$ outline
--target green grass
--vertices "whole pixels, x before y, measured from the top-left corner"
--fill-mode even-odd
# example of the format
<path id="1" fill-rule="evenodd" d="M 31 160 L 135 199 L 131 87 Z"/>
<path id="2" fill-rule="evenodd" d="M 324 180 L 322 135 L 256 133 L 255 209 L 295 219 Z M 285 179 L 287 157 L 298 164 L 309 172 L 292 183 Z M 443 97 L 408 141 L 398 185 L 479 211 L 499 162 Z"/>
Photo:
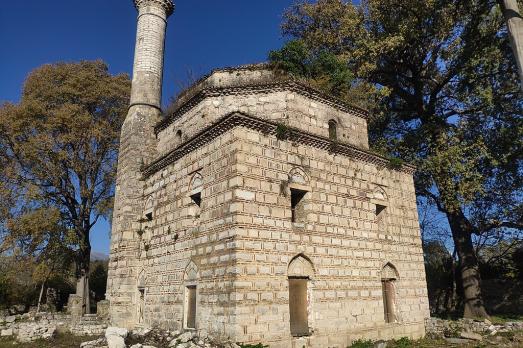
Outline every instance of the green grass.
<path id="1" fill-rule="evenodd" d="M 82 342 L 91 341 L 96 339 L 100 337 L 82 336 L 74 336 L 70 334 L 66 333 L 58 333 L 56 337 L 51 340 L 38 340 L 33 342 L 27 343 L 21 343 L 17 342 L 12 338 L 8 338 L 4 337 L 0 338 L 0 348 L 47 348 L 78 348 Z"/>
<path id="2" fill-rule="evenodd" d="M 373 348 L 374 346 L 373 342 L 370 340 L 363 340 L 359 339 L 355 341 L 354 341 L 351 346 L 347 347 L 350 348 Z"/>
<path id="3" fill-rule="evenodd" d="M 268 348 L 269 346 L 259 343 L 255 345 L 251 344 L 244 344 L 238 343 L 238 345 L 242 348 Z"/>
<path id="4" fill-rule="evenodd" d="M 491 316 L 490 321 L 495 324 L 503 324 L 507 322 L 516 321 L 523 321 L 523 315 L 521 314 L 496 314 L 498 315 Z"/>

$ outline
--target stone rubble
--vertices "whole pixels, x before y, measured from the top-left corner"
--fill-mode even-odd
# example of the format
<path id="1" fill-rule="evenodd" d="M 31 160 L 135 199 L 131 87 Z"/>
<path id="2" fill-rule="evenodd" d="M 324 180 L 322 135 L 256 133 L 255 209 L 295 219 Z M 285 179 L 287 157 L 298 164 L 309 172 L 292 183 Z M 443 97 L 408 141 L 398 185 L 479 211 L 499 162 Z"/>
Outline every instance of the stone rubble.
<path id="1" fill-rule="evenodd" d="M 493 336 L 500 333 L 505 333 L 523 330 L 523 322 L 508 322 L 501 324 L 494 324 L 488 319 L 483 320 L 461 319 L 455 321 L 436 318 L 429 318 L 426 322 L 426 336 L 430 338 L 444 338 L 447 342 L 457 344 L 465 342 L 482 341 L 487 337 Z"/>
<path id="2" fill-rule="evenodd" d="M 13 312 L 22 307 L 14 307 L 13 310 L 5 311 L 0 312 L 0 337 L 14 336 L 17 341 L 22 342 L 29 342 L 41 339 L 49 339 L 53 337 L 58 330 L 67 331 L 77 336 L 93 336 L 102 335 L 107 327 L 107 321 L 99 318 L 95 315 L 87 315 L 78 319 L 73 319 L 70 315 L 62 313 L 37 313 L 33 312 L 12 315 Z"/>
<path id="3" fill-rule="evenodd" d="M 212 339 L 203 333 L 198 333 L 194 331 L 189 331 L 182 333 L 178 331 L 167 331 L 159 329 L 141 328 L 129 332 L 125 329 L 110 327 L 106 331 L 104 337 L 94 341 L 85 342 L 81 344 L 80 348 L 165 348 L 169 347 L 178 348 L 241 348 L 236 343 L 228 341 L 224 342 L 216 342 Z"/>

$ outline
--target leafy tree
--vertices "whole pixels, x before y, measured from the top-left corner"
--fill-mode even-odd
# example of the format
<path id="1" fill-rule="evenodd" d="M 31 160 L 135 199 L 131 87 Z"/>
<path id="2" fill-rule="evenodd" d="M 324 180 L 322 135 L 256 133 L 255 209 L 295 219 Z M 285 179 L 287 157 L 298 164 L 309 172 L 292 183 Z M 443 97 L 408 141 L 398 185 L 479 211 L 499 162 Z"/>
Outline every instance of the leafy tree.
<path id="1" fill-rule="evenodd" d="M 282 50 L 269 54 L 277 67 L 288 66 L 286 52 L 298 40 L 307 50 L 303 64 L 309 65 L 309 59 L 329 52 L 345 63 L 355 77 L 352 84 L 345 84 L 343 92 L 338 93 L 342 98 L 359 84 L 370 83 L 376 90 L 367 89 L 377 103 L 373 110 L 375 117 L 369 128 L 375 150 L 413 162 L 419 167 L 415 179 L 418 195 L 431 201 L 448 220 L 459 261 L 459 271 L 463 289 L 464 317 L 486 317 L 481 291 L 481 276 L 473 241 L 478 236 L 495 232 L 519 231 L 523 228 L 522 179 L 523 138 L 522 95 L 509 40 L 499 6 L 494 1 L 458 0 L 413 1 L 397 0 L 367 0 L 358 5 L 340 0 L 320 0 L 316 3 L 299 3 L 286 12 L 283 30 L 292 39 Z"/>
<path id="2" fill-rule="evenodd" d="M 90 236 L 91 229 L 101 216 L 108 216 L 112 207 L 119 135 L 129 102 L 130 82 L 126 74 L 111 76 L 105 63 L 98 61 L 84 61 L 77 63 L 61 63 L 43 66 L 30 73 L 24 85 L 21 101 L 17 104 L 5 104 L 0 109 L 0 157 L 7 167 L 3 171 L 9 184 L 6 190 L 16 190 L 19 204 L 13 213 L 17 218 L 27 220 L 23 232 L 14 224 L 8 233 L 14 241 L 19 236 L 30 235 L 33 245 L 46 246 L 49 241 L 56 239 L 58 244 L 72 245 L 76 267 L 77 294 L 84 296 L 85 309 L 89 311 L 89 271 L 91 247 Z M 47 218 L 56 222 L 55 226 L 39 227 Z"/>
<path id="3" fill-rule="evenodd" d="M 96 261 L 91 264 L 92 269 L 91 276 L 90 280 L 91 290 L 94 294 L 94 298 L 96 302 L 105 299 L 106 286 L 107 282 L 107 261 Z"/>

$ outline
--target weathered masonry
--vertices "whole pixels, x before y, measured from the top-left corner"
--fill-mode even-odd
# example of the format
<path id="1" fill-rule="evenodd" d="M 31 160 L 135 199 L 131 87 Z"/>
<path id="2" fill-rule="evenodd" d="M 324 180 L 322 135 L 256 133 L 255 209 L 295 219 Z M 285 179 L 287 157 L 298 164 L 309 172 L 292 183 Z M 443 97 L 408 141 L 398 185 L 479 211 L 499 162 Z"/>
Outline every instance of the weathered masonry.
<path id="1" fill-rule="evenodd" d="M 429 315 L 423 259 L 411 166 L 391 167 L 389 161 L 368 151 L 367 112 L 323 94 L 261 65 L 216 70 L 179 96 L 172 113 L 160 118 L 161 73 L 163 65 L 163 41 L 166 19 L 174 8 L 170 0 L 136 0 L 139 13 L 138 34 L 131 106 L 122 132 L 112 236 L 108 291 L 111 319 L 115 326 L 157 326 L 168 329 L 203 331 L 239 342 L 263 342 L 273 347 L 345 347 L 356 338 L 383 339 L 406 336 L 419 337 L 425 335 L 424 320 Z"/>

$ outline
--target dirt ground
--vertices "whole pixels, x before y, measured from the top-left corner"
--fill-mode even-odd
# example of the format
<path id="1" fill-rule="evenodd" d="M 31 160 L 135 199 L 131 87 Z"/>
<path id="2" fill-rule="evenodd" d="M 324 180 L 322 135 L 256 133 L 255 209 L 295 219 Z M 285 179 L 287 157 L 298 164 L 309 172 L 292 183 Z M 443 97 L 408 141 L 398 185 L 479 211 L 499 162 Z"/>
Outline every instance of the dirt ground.
<path id="1" fill-rule="evenodd" d="M 421 340 L 415 340 L 401 339 L 394 342 L 388 342 L 387 348 L 452 348 L 456 347 L 471 348 L 487 348 L 494 347 L 503 348 L 508 347 L 519 348 L 523 348 L 523 331 L 517 332 L 504 333 L 485 338 L 480 342 L 476 341 L 472 341 L 468 343 L 464 343 L 454 344 L 442 339 L 430 339 L 426 338 Z M 78 348 L 82 342 L 94 340 L 99 337 L 79 337 L 68 334 L 61 333 L 51 340 L 41 340 L 29 343 L 20 343 L 16 342 L 12 339 L 4 338 L 0 338 L 0 348 Z M 352 348 L 373 348 L 374 344 L 367 342 L 358 342 L 349 347 Z"/>

